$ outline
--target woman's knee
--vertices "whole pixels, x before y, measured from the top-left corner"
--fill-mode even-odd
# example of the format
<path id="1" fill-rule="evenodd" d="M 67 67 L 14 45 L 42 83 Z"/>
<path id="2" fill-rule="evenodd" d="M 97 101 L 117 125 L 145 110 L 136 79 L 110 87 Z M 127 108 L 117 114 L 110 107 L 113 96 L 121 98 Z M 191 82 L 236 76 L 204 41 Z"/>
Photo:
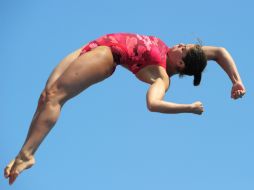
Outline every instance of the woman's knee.
<path id="1" fill-rule="evenodd" d="M 56 94 L 53 93 L 53 91 L 47 90 L 43 90 L 39 99 L 38 108 L 38 110 L 39 112 L 44 111 L 47 113 L 49 113 L 44 119 L 44 121 L 49 123 L 54 124 L 57 120 L 59 116 L 61 109 L 62 105 L 61 105 L 60 101 L 58 101 Z"/>
<path id="2" fill-rule="evenodd" d="M 40 108 L 45 104 L 46 96 L 46 92 L 47 91 L 43 90 L 39 98 L 38 103 L 38 107 Z"/>
<path id="3" fill-rule="evenodd" d="M 45 88 L 41 94 L 38 105 L 40 106 L 48 104 L 55 105 L 63 105 L 64 101 L 65 103 L 66 101 L 64 98 L 63 93 L 62 93 L 53 86 L 49 88 Z"/>

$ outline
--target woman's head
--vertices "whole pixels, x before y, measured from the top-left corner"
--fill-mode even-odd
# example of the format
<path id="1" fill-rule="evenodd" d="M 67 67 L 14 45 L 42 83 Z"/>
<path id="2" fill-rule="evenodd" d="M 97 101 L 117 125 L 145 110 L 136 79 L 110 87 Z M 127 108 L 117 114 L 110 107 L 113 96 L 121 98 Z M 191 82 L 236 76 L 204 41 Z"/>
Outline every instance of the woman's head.
<path id="1" fill-rule="evenodd" d="M 194 76 L 194 85 L 197 86 L 200 84 L 202 73 L 207 64 L 207 59 L 205 54 L 203 50 L 202 49 L 201 45 L 187 44 L 189 45 L 182 44 L 181 44 L 174 46 L 170 51 L 169 58 L 171 63 L 174 65 L 175 73 L 177 73 L 181 76 L 185 75 Z"/>

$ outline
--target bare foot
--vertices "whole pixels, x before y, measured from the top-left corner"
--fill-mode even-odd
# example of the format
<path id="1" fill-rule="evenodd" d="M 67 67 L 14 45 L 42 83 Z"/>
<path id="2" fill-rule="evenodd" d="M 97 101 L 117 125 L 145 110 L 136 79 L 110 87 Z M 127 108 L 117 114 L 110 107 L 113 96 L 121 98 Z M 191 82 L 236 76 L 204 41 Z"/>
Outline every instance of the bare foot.
<path id="1" fill-rule="evenodd" d="M 33 156 L 23 156 L 19 155 L 15 158 L 17 159 L 12 160 L 6 167 L 4 171 L 5 178 L 9 178 L 9 184 L 12 185 L 18 176 L 22 171 L 31 167 L 35 164 L 35 160 Z"/>

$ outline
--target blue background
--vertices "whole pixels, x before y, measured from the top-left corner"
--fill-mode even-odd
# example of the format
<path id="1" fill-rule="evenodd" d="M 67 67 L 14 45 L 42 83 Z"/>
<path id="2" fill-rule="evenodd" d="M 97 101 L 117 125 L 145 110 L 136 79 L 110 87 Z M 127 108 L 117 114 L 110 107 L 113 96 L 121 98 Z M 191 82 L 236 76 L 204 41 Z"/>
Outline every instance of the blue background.
<path id="1" fill-rule="evenodd" d="M 0 168 L 2 173 L 0 179 L 0 189 L 51 190 L 87 189 L 92 190 L 164 190 L 168 189 L 181 190 L 226 190 L 254 190 L 253 117 L 253 74 L 254 69 L 253 58 L 253 20 L 253 1 L 227 1 L 215 0 L 171 1 L 167 0 L 145 1 L 128 0 L 94 1 L 68 0 L 70 1 L 50 0 L 37 1 L 33 0 L 1 0 L 0 5 L 0 56 L 1 60 L 0 89 Z M 235 101 L 230 98 L 231 82 L 222 69 L 214 62 L 209 62 L 204 74 L 200 87 L 192 86 L 192 77 L 173 78 L 165 100 L 180 103 L 190 103 L 199 100 L 205 105 L 205 113 L 201 116 L 186 114 L 172 115 L 148 112 L 145 99 L 148 85 L 137 80 L 134 75 L 122 67 L 118 67 L 113 76 L 106 80 L 89 88 L 84 92 L 70 101 L 64 106 L 59 120 L 35 154 L 36 164 L 30 169 L 23 172 L 11 187 L 3 176 L 3 169 L 19 151 L 25 139 L 40 94 L 50 73 L 63 57 L 88 42 L 104 34 L 113 32 L 132 32 L 149 35 L 155 35 L 171 46 L 178 43 L 195 43 L 197 38 L 202 39 L 204 45 L 223 46 L 230 52 L 236 63 L 247 92 L 245 98 Z"/>

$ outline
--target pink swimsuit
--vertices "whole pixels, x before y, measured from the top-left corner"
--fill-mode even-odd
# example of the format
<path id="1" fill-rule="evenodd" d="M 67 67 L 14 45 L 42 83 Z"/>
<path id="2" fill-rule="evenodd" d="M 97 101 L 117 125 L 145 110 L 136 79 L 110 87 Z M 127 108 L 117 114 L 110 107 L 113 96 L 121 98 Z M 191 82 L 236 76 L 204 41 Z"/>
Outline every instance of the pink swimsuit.
<path id="1" fill-rule="evenodd" d="M 166 69 L 166 61 L 167 53 L 170 49 L 163 41 L 156 37 L 129 33 L 115 33 L 113 34 L 108 34 L 101 37 L 95 40 L 90 42 L 83 47 L 80 55 L 89 51 L 98 46 L 106 46 L 110 47 L 114 58 L 114 61 L 118 64 L 122 64 L 127 65 L 130 70 L 135 74 L 144 67 L 148 65 L 156 65 L 161 66 Z"/>

